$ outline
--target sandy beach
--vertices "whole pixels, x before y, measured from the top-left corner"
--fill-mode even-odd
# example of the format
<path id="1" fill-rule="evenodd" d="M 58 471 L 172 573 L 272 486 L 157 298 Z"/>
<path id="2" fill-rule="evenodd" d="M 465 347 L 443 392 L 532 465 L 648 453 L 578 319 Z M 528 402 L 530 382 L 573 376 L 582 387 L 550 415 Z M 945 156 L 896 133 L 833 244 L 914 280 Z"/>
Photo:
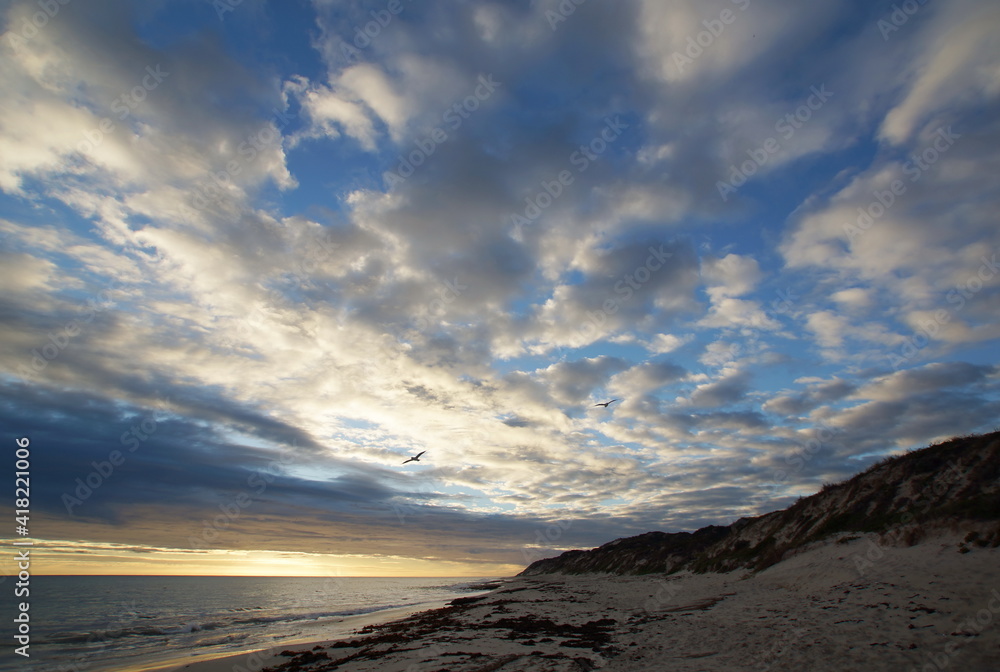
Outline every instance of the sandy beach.
<path id="1" fill-rule="evenodd" d="M 236 670 L 256 671 L 288 661 L 288 657 L 279 656 L 282 651 L 299 649 L 305 647 L 311 648 L 317 645 L 330 645 L 354 635 L 362 629 L 397 621 L 419 613 L 430 611 L 447 606 L 448 600 L 425 604 L 400 607 L 344 618 L 341 623 L 331 628 L 331 637 L 320 640 L 302 639 L 282 642 L 269 648 L 256 648 L 229 655 L 207 654 L 194 655 L 165 662 L 119 668 L 123 672 L 175 672 L 193 670 L 200 672 L 232 672 Z"/>
<path id="2" fill-rule="evenodd" d="M 355 636 L 332 642 L 317 642 L 249 656 L 221 658 L 172 668 L 173 672 L 299 671 L 341 670 L 355 672 L 484 672 L 498 670 L 538 672 L 671 670 L 676 672 L 714 670 L 869 670 L 873 669 L 995 671 L 1000 657 L 1000 549 L 975 547 L 962 554 L 959 535 L 941 535 L 917 546 L 901 548 L 882 545 L 875 535 L 815 546 L 757 574 L 741 571 L 719 574 L 540 576 L 515 578 L 486 595 L 455 600 L 447 607 L 414 614 L 401 620 L 364 628 Z"/>

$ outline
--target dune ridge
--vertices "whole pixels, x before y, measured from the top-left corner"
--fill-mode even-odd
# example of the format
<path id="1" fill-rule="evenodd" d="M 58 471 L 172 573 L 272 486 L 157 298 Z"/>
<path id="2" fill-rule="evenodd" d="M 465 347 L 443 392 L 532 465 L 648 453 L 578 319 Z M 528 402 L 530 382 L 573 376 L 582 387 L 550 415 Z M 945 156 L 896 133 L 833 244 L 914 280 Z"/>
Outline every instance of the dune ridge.
<path id="1" fill-rule="evenodd" d="M 673 573 L 685 568 L 697 572 L 744 569 L 763 570 L 813 543 L 872 533 L 879 535 L 882 544 L 916 545 L 927 535 L 962 528 L 970 538 L 968 544 L 996 547 L 1000 544 L 1000 431 L 989 434 L 957 438 L 902 455 L 887 458 L 842 483 L 827 485 L 818 493 L 802 499 L 786 509 L 750 518 L 743 518 L 727 526 L 709 526 L 690 533 L 651 532 L 632 537 L 618 539 L 588 551 L 568 551 L 556 557 L 534 561 L 519 575 L 600 573 L 619 574 Z"/>

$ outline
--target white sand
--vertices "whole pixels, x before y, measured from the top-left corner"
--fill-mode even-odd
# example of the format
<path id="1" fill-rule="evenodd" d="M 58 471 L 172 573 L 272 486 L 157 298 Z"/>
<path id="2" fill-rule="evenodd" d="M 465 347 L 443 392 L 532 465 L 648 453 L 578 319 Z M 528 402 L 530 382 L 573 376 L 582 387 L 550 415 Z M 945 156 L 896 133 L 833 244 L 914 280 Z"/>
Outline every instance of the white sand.
<path id="1" fill-rule="evenodd" d="M 753 576 L 747 573 L 629 577 L 552 575 L 517 579 L 475 602 L 414 616 L 344 645 L 318 649 L 319 661 L 300 657 L 287 669 L 365 672 L 566 672 L 595 669 L 617 672 L 664 671 L 817 671 L 868 670 L 994 672 L 1000 669 L 1000 549 L 975 548 L 967 554 L 958 553 L 958 537 L 939 537 L 910 548 L 877 547 L 867 538 L 815 547 Z M 233 672 L 232 659 L 186 666 L 185 672 Z M 291 658 L 278 656 L 266 664 L 290 663 Z M 580 627 L 603 619 L 614 619 L 603 624 Z M 308 653 L 312 646 L 289 647 Z M 335 666 L 332 662 L 353 657 Z"/>

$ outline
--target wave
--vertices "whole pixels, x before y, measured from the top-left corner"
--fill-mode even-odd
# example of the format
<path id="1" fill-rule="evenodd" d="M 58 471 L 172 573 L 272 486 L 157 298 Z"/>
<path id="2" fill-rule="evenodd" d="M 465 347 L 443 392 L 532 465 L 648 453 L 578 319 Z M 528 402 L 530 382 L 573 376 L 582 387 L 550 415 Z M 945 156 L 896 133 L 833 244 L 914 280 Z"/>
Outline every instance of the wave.
<path id="1" fill-rule="evenodd" d="M 250 633 L 235 633 L 213 638 L 200 640 L 194 645 L 198 647 L 225 646 L 235 644 L 241 644 L 249 638 Z"/>
<path id="2" fill-rule="evenodd" d="M 280 622 L 286 622 L 291 623 L 303 621 L 314 621 L 333 618 L 341 618 L 366 614 L 416 605 L 422 603 L 418 601 L 396 604 L 392 604 L 363 607 L 357 607 L 345 610 L 277 614 L 272 616 L 255 616 L 250 618 L 234 619 L 233 623 L 238 625 L 247 624 L 253 625 Z"/>
<path id="3" fill-rule="evenodd" d="M 220 620 L 204 620 L 188 618 L 176 625 L 143 625 L 112 630 L 78 631 L 49 636 L 41 636 L 36 640 L 38 644 L 99 644 L 131 638 L 162 637 L 172 637 L 217 630 L 238 629 L 242 626 L 252 626 L 276 623 L 286 623 L 290 624 L 339 618 L 344 618 L 415 605 L 421 602 L 409 602 L 405 603 L 381 605 L 329 611 L 299 612 L 288 612 L 263 615 L 245 616 L 248 612 L 262 610 L 258 608 L 230 610 L 231 617 Z M 234 634 L 222 637 L 238 636 Z"/>
<path id="4" fill-rule="evenodd" d="M 150 626 L 107 631 L 73 632 L 50 636 L 39 636 L 36 642 L 40 644 L 99 644 L 109 641 L 117 640 L 133 636 L 163 636 L 169 634 L 168 630 Z"/>

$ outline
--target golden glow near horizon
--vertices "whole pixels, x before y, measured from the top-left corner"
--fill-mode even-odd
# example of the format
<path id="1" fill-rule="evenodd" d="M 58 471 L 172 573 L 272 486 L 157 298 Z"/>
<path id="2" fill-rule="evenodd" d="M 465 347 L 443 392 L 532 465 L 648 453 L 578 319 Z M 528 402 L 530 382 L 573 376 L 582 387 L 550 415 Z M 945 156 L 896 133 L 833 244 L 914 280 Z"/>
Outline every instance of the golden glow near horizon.
<path id="1" fill-rule="evenodd" d="M 255 550 L 191 550 L 122 544 L 55 540 L 35 540 L 32 569 L 36 575 L 147 575 L 208 576 L 266 576 L 307 577 L 311 576 L 406 577 L 465 577 L 510 576 L 520 571 L 524 567 L 498 563 L 465 563 L 381 555 L 341 555 Z M 14 575 L 17 571 L 6 564 L 2 569 L 5 575 Z M 12 540 L 6 539 L 0 542 L 9 546 Z"/>

